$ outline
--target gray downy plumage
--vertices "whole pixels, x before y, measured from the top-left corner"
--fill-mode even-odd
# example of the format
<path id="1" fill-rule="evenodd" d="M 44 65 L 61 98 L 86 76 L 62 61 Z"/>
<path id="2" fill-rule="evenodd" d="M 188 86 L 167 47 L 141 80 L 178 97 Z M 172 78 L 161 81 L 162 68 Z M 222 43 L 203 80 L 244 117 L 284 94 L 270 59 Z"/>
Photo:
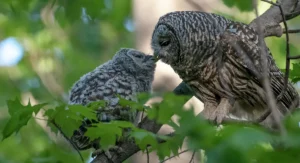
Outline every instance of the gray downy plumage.
<path id="1" fill-rule="evenodd" d="M 87 128 L 98 122 L 108 122 L 112 120 L 120 120 L 134 122 L 136 117 L 135 113 L 128 110 L 131 108 L 123 108 L 117 104 L 119 100 L 117 95 L 128 100 L 136 101 L 136 97 L 137 93 L 146 92 L 150 92 L 153 79 L 154 79 L 154 73 L 156 65 L 153 56 L 145 54 L 139 51 L 132 49 L 126 49 L 124 48 L 117 52 L 112 59 L 101 65 L 92 71 L 82 76 L 73 86 L 70 92 L 69 104 L 73 105 L 76 104 L 87 105 L 94 101 L 104 100 L 107 102 L 107 106 L 103 108 L 99 108 L 97 111 L 97 120 L 92 121 L 87 119 L 83 121 L 83 123 L 78 130 L 76 130 L 71 138 L 72 143 L 76 146 L 77 149 L 82 150 L 92 148 L 99 149 L 99 139 L 91 140 L 83 134 L 87 131 Z"/>

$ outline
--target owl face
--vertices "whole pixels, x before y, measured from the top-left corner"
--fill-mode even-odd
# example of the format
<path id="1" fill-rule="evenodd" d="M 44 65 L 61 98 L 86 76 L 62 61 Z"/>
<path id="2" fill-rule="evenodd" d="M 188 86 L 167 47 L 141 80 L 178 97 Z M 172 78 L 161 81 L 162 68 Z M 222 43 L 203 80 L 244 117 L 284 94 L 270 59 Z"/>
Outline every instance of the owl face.
<path id="1" fill-rule="evenodd" d="M 154 50 L 154 56 L 156 59 L 160 59 L 164 62 L 171 65 L 178 63 L 179 59 L 180 50 L 179 42 L 171 28 L 166 25 L 162 24 L 159 24 L 156 28 L 153 34 L 152 39 L 151 45 L 153 50 Z"/>
<path id="2" fill-rule="evenodd" d="M 150 55 L 147 55 L 139 51 L 133 49 L 125 48 L 124 48 L 117 52 L 118 53 L 114 56 L 113 60 L 117 65 L 121 65 L 123 68 L 131 73 L 136 74 L 141 74 L 146 72 L 153 73 L 155 73 L 154 72 L 156 65 L 154 57 Z"/>
<path id="3" fill-rule="evenodd" d="M 155 68 L 155 58 L 151 55 L 147 55 L 139 51 L 132 49 L 130 49 L 126 54 L 132 61 L 135 66 L 136 64 L 136 67 L 142 69 L 147 70 L 151 70 Z"/>

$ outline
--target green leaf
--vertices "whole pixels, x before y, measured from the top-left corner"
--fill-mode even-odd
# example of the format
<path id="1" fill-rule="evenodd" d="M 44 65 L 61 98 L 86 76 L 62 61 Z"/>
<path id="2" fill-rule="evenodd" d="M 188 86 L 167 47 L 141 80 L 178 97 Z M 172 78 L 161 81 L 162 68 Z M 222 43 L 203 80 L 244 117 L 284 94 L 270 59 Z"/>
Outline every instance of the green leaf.
<path id="1" fill-rule="evenodd" d="M 20 103 L 18 98 L 14 99 L 16 100 L 8 100 L 7 103 L 8 110 L 10 115 L 12 115 L 21 108 L 25 107 Z"/>
<path id="2" fill-rule="evenodd" d="M 187 96 L 182 96 L 174 95 L 173 93 L 169 93 L 164 95 L 163 100 L 160 104 L 157 104 L 153 105 L 153 109 L 148 110 L 148 117 L 151 119 L 156 119 L 158 123 L 160 123 L 164 124 L 170 122 L 172 116 L 176 114 L 177 115 L 182 115 L 180 114 L 184 111 L 183 106 L 188 100 L 191 97 Z"/>
<path id="3" fill-rule="evenodd" d="M 139 100 L 137 100 L 139 104 L 145 105 L 144 104 L 153 96 L 149 93 L 140 93 L 137 95 L 137 99 Z"/>
<path id="4" fill-rule="evenodd" d="M 252 0 L 223 0 L 223 2 L 226 6 L 231 7 L 236 7 L 241 11 L 252 11 L 253 9 Z"/>
<path id="5" fill-rule="evenodd" d="M 285 118 L 284 123 L 286 127 L 290 133 L 296 133 L 300 135 L 300 111 L 296 110 L 298 111 L 295 112 L 291 115 Z"/>
<path id="6" fill-rule="evenodd" d="M 100 138 L 101 140 L 100 142 L 101 148 L 106 149 L 108 149 L 109 146 L 114 145 L 118 136 L 118 138 L 122 136 L 122 128 L 121 128 L 115 124 L 107 123 L 99 123 L 89 128 L 85 134 L 86 136 L 90 137 L 91 140 L 94 140 Z"/>
<path id="7" fill-rule="evenodd" d="M 170 157 L 171 155 L 171 151 L 168 143 L 162 143 L 160 144 L 159 144 L 157 148 L 158 148 L 157 153 L 158 156 L 160 160 L 162 160 L 166 157 Z"/>
<path id="8" fill-rule="evenodd" d="M 157 144 L 157 142 L 156 135 L 148 131 L 141 129 L 137 129 L 130 134 L 135 140 L 135 142 L 139 147 L 140 149 L 144 150 L 146 149 L 148 145 L 152 145 L 150 146 L 154 149 L 158 148 L 157 147 L 158 142 Z"/>
<path id="9" fill-rule="evenodd" d="M 103 108 L 103 107 L 107 106 L 107 102 L 103 100 L 98 100 L 100 101 L 95 101 L 88 104 L 87 107 L 93 110 L 99 110 L 99 108 Z"/>
<path id="10" fill-rule="evenodd" d="M 91 109 L 81 105 L 70 105 L 68 106 L 70 110 L 70 111 L 76 114 L 77 115 L 81 115 L 88 119 L 94 119 L 96 120 L 97 118 L 95 113 L 94 110 Z"/>
<path id="11" fill-rule="evenodd" d="M 300 63 L 293 63 L 293 68 L 294 69 L 290 70 L 290 78 L 291 78 L 293 83 L 295 83 L 299 81 L 300 81 Z"/>
<path id="12" fill-rule="evenodd" d="M 117 94 L 116 96 L 120 99 L 119 100 L 118 104 L 124 107 L 126 107 L 131 106 L 136 104 L 136 102 L 122 98 L 121 96 Z"/>
<path id="13" fill-rule="evenodd" d="M 92 115 L 89 111 L 92 111 L 87 108 L 83 107 L 83 108 L 78 106 L 70 107 L 71 106 L 66 107 L 65 105 L 61 105 L 53 109 L 48 109 L 45 113 L 44 115 L 47 116 L 50 121 L 53 121 L 59 126 L 66 136 L 72 136 L 73 132 L 78 129 L 80 125 L 81 125 L 84 118 L 83 115 L 86 115 L 91 117 L 89 118 L 96 117 L 96 115 Z M 57 130 L 51 130 L 55 132 Z"/>
<path id="14" fill-rule="evenodd" d="M 23 126 L 27 125 L 27 123 L 30 119 L 31 118 L 33 113 L 37 114 L 41 108 L 48 104 L 45 103 L 41 104 L 39 104 L 31 107 L 30 100 L 26 106 L 22 105 L 18 99 L 14 99 L 16 100 L 8 100 L 7 103 L 9 113 L 11 117 L 6 124 L 3 131 L 2 130 L 3 137 L 2 141 L 11 135 L 15 132 L 17 133 Z"/>
<path id="15" fill-rule="evenodd" d="M 134 124 L 130 123 L 132 122 L 122 121 L 111 121 L 110 124 L 115 125 L 121 128 L 135 128 Z"/>
<path id="16" fill-rule="evenodd" d="M 137 110 L 142 111 L 146 109 L 147 107 L 143 105 L 143 103 L 133 101 L 122 98 L 120 95 L 116 95 L 119 99 L 119 100 L 118 104 L 123 107 L 129 107 L 133 110 Z"/>

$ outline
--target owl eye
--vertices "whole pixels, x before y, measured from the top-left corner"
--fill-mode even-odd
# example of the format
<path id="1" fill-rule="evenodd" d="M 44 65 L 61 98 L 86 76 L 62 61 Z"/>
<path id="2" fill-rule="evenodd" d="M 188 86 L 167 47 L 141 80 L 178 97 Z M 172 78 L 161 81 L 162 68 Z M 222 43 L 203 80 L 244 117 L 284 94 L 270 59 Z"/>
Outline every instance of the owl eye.
<path id="1" fill-rule="evenodd" d="M 141 57 L 142 59 L 142 55 L 135 55 L 135 57 L 140 59 Z"/>
<path id="2" fill-rule="evenodd" d="M 166 46 L 168 46 L 170 44 L 170 40 L 161 40 L 160 42 L 159 40 L 159 45 L 163 47 Z"/>

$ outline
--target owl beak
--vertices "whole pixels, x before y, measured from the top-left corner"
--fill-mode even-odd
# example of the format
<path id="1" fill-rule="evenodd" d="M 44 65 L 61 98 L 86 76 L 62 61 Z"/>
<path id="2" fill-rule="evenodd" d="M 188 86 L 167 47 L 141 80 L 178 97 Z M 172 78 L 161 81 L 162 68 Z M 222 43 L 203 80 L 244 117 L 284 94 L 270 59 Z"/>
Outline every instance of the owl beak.
<path id="1" fill-rule="evenodd" d="M 159 59 L 161 59 L 161 55 L 160 57 L 159 53 L 155 53 L 154 51 L 154 56 L 153 56 L 156 63 Z"/>

